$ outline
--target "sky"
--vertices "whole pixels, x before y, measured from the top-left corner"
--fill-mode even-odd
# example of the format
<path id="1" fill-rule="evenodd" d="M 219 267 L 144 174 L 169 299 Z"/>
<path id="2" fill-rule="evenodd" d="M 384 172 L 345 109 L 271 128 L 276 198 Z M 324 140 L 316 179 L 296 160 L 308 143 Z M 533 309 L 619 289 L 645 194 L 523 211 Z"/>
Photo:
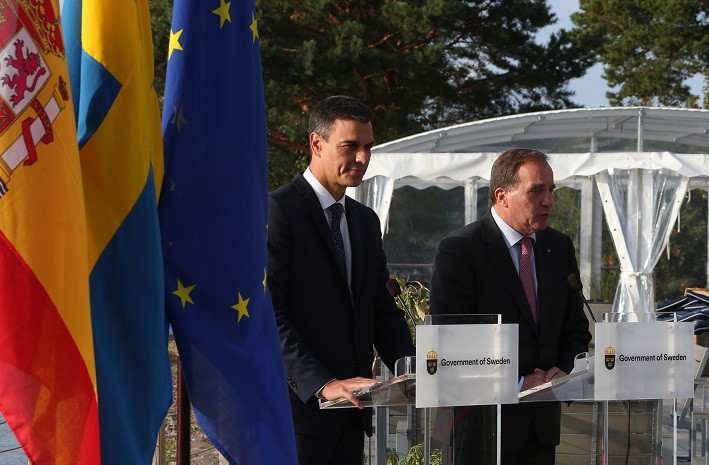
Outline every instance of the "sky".
<path id="1" fill-rule="evenodd" d="M 601 64 L 597 64 L 587 70 L 586 75 L 580 78 L 569 81 L 569 89 L 575 92 L 575 96 L 571 99 L 582 106 L 589 107 L 609 106 L 608 99 L 604 96 L 608 90 L 608 86 L 602 77 L 603 69 Z M 574 26 L 569 16 L 580 8 L 578 0 L 548 0 L 548 3 L 559 21 L 553 26 L 540 31 L 540 37 L 548 36 L 552 31 L 563 28 L 568 30 Z M 696 76 L 688 82 L 694 93 L 697 94 L 701 91 L 703 80 L 702 76 Z"/>
<path id="2" fill-rule="evenodd" d="M 587 70 L 586 75 L 580 78 L 569 81 L 569 89 L 575 92 L 575 96 L 571 99 L 585 107 L 592 107 L 609 106 L 608 100 L 605 96 L 608 87 L 605 81 L 602 77 L 603 69 L 601 64 L 597 64 Z M 551 8 L 558 20 L 553 26 L 539 32 L 542 37 L 547 36 L 553 31 L 563 28 L 568 30 L 573 27 L 573 23 L 571 22 L 570 15 L 579 9 L 579 5 L 578 0 L 548 0 Z"/>

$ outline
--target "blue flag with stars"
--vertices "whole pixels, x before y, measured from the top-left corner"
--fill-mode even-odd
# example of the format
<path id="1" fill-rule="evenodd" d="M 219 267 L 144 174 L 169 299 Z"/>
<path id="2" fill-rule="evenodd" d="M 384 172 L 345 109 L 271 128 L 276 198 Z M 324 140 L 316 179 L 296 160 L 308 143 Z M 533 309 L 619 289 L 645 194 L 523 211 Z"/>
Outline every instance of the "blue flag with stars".
<path id="1" fill-rule="evenodd" d="M 274 313 L 266 283 L 267 181 L 266 125 L 255 1 L 195 0 L 174 0 L 162 123 L 164 144 L 165 174 L 159 209 L 165 267 L 166 305 L 181 360 L 187 390 L 198 422 L 209 439 L 231 464 L 297 464 L 288 394 Z"/>

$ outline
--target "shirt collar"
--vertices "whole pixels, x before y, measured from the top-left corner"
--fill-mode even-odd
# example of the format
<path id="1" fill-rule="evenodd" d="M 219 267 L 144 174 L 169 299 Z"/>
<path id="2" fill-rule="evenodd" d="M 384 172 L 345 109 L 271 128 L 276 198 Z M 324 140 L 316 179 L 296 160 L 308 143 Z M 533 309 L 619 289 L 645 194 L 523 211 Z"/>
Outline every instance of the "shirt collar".
<path id="1" fill-rule="evenodd" d="M 505 222 L 496 211 L 493 205 L 491 208 L 491 213 L 495 222 L 501 230 L 503 237 L 508 248 L 509 248 L 516 244 L 525 236 L 521 234 Z M 536 233 L 532 233 L 531 235 L 527 236 L 532 238 L 536 243 Z"/>
<path id="2" fill-rule="evenodd" d="M 315 193 L 320 203 L 323 210 L 328 209 L 333 203 L 340 203 L 343 207 L 343 212 L 345 205 L 345 195 L 343 195 L 341 199 L 337 200 L 333 198 L 329 191 L 320 183 L 308 167 L 304 172 L 303 175 L 306 180 L 310 185 Z"/>

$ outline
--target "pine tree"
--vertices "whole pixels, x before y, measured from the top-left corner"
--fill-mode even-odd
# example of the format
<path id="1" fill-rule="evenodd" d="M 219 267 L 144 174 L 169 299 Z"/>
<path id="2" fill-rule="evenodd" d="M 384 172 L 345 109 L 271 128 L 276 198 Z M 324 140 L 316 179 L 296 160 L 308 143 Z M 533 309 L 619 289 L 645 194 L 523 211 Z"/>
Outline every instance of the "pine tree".
<path id="1" fill-rule="evenodd" d="M 709 101 L 707 83 L 709 76 L 709 3 L 705 0 L 580 0 L 580 11 L 571 16 L 576 27 L 570 32 L 577 44 L 591 51 L 596 60 L 604 64 L 604 78 L 613 90 L 606 93 L 611 105 L 658 105 L 698 107 L 702 98 L 705 107 Z M 705 84 L 703 96 L 692 94 L 686 80 L 697 74 L 703 74 Z"/>
<path id="2" fill-rule="evenodd" d="M 375 110 L 375 138 L 385 141 L 446 125 L 514 113 L 575 106 L 565 85 L 570 79 L 582 76 L 590 63 L 572 44 L 566 32 L 553 33 L 545 44 L 536 43 L 535 35 L 540 30 L 556 21 L 545 0 L 426 0 L 408 1 L 386 0 L 259 0 L 257 7 L 267 109 L 271 186 L 287 181 L 307 163 L 306 126 L 311 107 L 324 97 L 335 94 L 347 94 L 362 100 Z"/>

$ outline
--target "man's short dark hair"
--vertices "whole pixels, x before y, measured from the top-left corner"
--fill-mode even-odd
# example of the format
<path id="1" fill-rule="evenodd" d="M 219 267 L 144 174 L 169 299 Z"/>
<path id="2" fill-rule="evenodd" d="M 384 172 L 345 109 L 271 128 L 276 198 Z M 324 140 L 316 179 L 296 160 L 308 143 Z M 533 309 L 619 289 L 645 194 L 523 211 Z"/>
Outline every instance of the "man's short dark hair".
<path id="1" fill-rule="evenodd" d="M 317 133 L 326 140 L 329 140 L 330 132 L 336 119 L 350 119 L 366 123 L 372 121 L 372 112 L 365 104 L 354 98 L 342 95 L 338 95 L 329 97 L 318 103 L 311 113 L 309 120 L 308 133 Z"/>
<path id="2" fill-rule="evenodd" d="M 543 161 L 548 163 L 548 155 L 538 150 L 521 148 L 514 148 L 501 153 L 493 164 L 491 171 L 488 201 L 490 206 L 494 205 L 496 200 L 495 195 L 495 190 L 499 188 L 507 190 L 512 190 L 516 188 L 519 182 L 519 170 L 522 165 L 531 161 Z"/>

